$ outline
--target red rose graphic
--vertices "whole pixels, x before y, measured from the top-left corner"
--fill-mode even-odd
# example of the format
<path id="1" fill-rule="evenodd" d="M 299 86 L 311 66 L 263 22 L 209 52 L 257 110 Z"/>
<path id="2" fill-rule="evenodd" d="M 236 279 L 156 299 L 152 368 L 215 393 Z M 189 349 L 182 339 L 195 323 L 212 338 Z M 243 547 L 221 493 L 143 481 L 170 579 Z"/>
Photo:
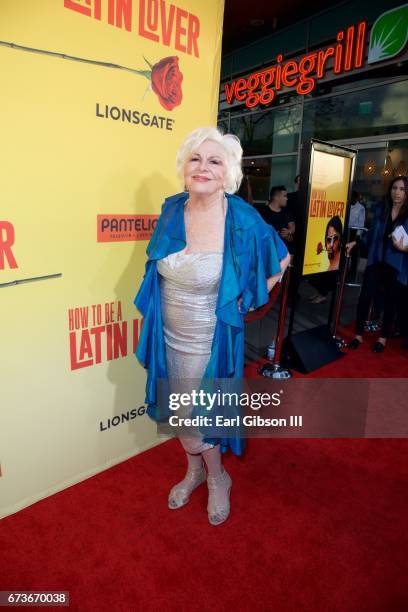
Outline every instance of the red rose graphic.
<path id="1" fill-rule="evenodd" d="M 152 66 L 151 76 L 152 88 L 157 95 L 160 103 L 166 110 L 172 110 L 182 102 L 182 91 L 181 86 L 183 77 L 178 64 L 179 60 L 178 57 L 172 56 L 160 60 L 160 61 Z"/>
<path id="2" fill-rule="evenodd" d="M 321 242 L 319 242 L 316 249 L 316 254 L 318 255 L 323 252 L 323 246 Z"/>

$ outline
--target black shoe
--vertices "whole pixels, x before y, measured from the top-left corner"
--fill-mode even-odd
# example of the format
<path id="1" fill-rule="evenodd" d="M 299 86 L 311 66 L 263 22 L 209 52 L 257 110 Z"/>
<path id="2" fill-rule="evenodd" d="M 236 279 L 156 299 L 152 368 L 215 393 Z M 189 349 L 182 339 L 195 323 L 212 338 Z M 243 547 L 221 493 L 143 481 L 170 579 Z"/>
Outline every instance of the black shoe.
<path id="1" fill-rule="evenodd" d="M 376 353 L 380 353 L 384 352 L 385 348 L 385 345 L 378 341 L 373 345 L 372 350 L 372 351 Z"/>
<path id="2" fill-rule="evenodd" d="M 348 344 L 348 348 L 352 350 L 357 350 L 362 343 L 361 341 L 360 341 L 356 338 L 355 338 Z"/>

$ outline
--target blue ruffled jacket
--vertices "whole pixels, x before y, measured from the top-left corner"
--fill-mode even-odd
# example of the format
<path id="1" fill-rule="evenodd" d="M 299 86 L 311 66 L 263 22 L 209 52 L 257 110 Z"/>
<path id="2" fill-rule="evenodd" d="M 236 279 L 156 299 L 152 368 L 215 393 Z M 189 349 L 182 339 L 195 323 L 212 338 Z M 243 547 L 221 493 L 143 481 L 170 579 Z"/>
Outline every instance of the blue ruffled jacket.
<path id="1" fill-rule="evenodd" d="M 216 308 L 216 323 L 210 358 L 203 378 L 242 378 L 244 363 L 244 317 L 249 308 L 257 308 L 268 302 L 268 295 L 266 279 L 280 272 L 280 262 L 287 254 L 287 248 L 274 229 L 264 221 L 253 207 L 237 196 L 226 194 L 228 202 L 225 229 L 223 265 Z M 184 219 L 184 207 L 189 194 L 181 193 L 166 199 L 162 207 L 161 215 L 147 249 L 148 259 L 144 278 L 134 303 L 144 318 L 143 325 L 135 356 L 147 370 L 146 396 L 147 412 L 154 420 L 162 420 L 157 404 L 157 379 L 168 379 L 161 309 L 159 274 L 157 270 L 157 260 L 184 249 L 186 245 L 186 237 Z M 242 454 L 244 440 L 237 438 L 219 440 L 223 452 L 230 446 L 234 454 Z M 240 312 L 236 302 L 241 296 L 242 302 Z"/>

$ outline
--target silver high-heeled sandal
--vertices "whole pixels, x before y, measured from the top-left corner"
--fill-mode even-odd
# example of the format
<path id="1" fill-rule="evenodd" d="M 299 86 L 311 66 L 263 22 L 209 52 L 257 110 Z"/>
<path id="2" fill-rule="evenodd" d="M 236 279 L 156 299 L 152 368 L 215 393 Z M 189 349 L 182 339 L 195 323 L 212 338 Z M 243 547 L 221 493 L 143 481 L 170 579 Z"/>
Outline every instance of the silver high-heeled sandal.
<path id="1" fill-rule="evenodd" d="M 230 503 L 229 498 L 232 485 L 232 481 L 228 473 L 224 469 L 219 476 L 206 478 L 209 492 L 208 504 L 207 508 L 208 514 L 208 519 L 211 525 L 218 525 L 226 521 L 230 512 Z M 216 497 L 215 493 L 220 487 L 226 489 L 227 495 L 227 500 L 226 504 L 220 504 Z"/>
<path id="2" fill-rule="evenodd" d="M 201 468 L 195 469 L 188 469 L 186 475 L 182 481 L 173 486 L 169 494 L 168 501 L 168 505 L 169 509 L 177 509 L 182 507 L 187 504 L 193 491 L 206 480 L 206 472 L 204 467 L 202 464 Z"/>

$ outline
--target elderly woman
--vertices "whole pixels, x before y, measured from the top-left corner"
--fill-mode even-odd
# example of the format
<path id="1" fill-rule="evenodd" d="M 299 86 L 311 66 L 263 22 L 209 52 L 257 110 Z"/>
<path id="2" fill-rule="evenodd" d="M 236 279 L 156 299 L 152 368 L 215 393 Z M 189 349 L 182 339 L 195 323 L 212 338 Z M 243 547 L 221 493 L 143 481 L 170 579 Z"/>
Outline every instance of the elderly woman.
<path id="1" fill-rule="evenodd" d="M 216 128 L 201 128 L 195 130 L 186 138 L 177 155 L 177 171 L 185 186 L 185 192 L 165 199 L 160 218 L 147 250 L 148 258 L 144 279 L 134 303 L 145 318 L 136 356 L 148 371 L 146 394 L 149 416 L 159 421 L 163 418 L 158 406 L 156 383 L 158 379 L 243 378 L 244 316 L 250 307 L 258 308 L 268 301 L 268 293 L 280 279 L 289 261 L 286 248 L 274 230 L 264 222 L 255 210 L 240 198 L 231 194 L 238 190 L 242 177 L 241 165 L 242 151 L 238 138 L 232 135 L 222 135 Z M 215 439 L 195 435 L 180 438 L 187 460 L 186 476 L 170 490 L 168 508 L 175 509 L 185 506 L 194 490 L 207 479 L 209 495 L 207 508 L 209 521 L 212 525 L 219 525 L 229 517 L 231 478 L 222 466 L 221 453 L 230 448 L 237 455 L 242 453 L 244 442 L 240 437 Z"/>

